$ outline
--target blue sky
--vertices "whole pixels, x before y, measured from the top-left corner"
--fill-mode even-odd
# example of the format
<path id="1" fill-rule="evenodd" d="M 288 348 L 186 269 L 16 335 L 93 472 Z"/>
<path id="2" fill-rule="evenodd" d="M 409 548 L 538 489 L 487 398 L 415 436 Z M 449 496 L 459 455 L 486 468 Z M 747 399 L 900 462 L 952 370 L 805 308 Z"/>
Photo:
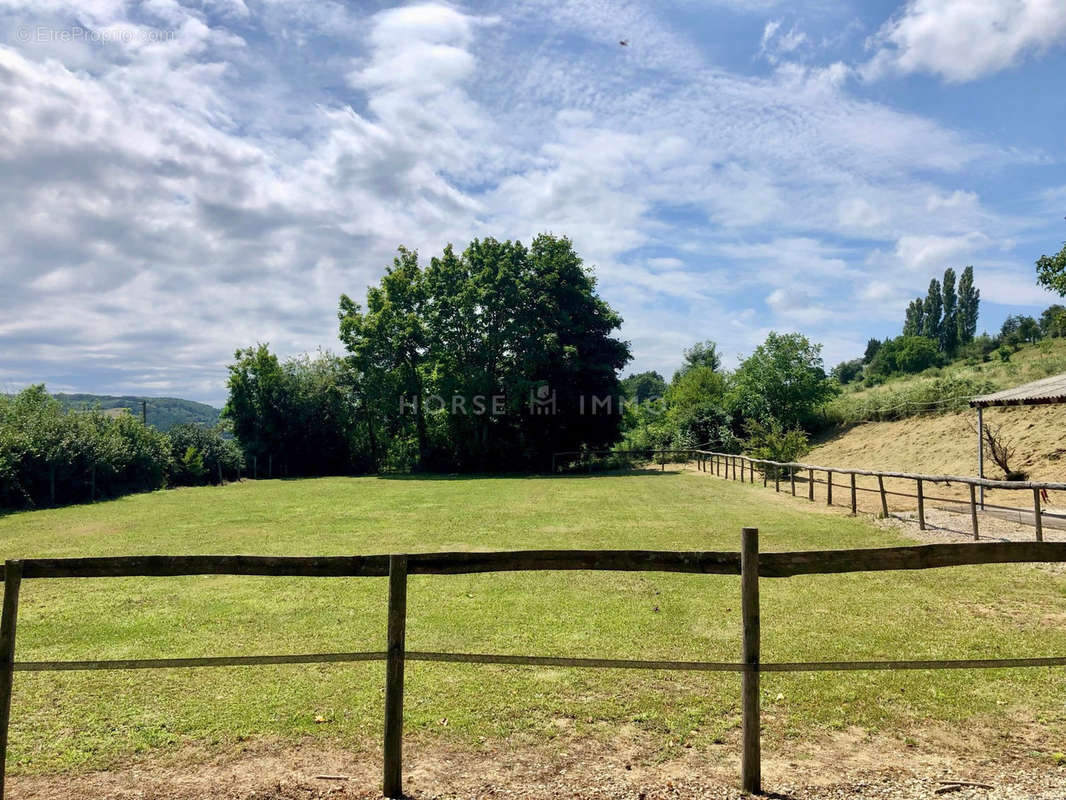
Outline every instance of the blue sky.
<path id="1" fill-rule="evenodd" d="M 702 338 L 717 340 L 730 367 L 773 330 L 800 330 L 823 345 L 827 365 L 858 354 L 868 337 L 898 334 L 906 304 L 949 266 L 974 265 L 982 299 L 981 328 L 995 331 L 1009 313 L 1036 313 L 1058 299 L 1035 285 L 1033 262 L 1066 240 L 1066 4 L 1058 0 L 911 0 L 907 2 L 688 0 L 667 4 L 591 0 L 445 4 L 147 0 L 0 0 L 0 389 L 44 381 L 54 390 L 178 395 L 220 404 L 224 397 L 225 366 L 236 347 L 266 340 L 283 355 L 337 346 L 335 313 L 340 292 L 362 296 L 402 243 L 428 256 L 478 235 L 527 240 L 541 230 L 568 235 L 597 274 L 602 295 L 623 314 L 637 369 L 674 370 L 683 348 Z"/>

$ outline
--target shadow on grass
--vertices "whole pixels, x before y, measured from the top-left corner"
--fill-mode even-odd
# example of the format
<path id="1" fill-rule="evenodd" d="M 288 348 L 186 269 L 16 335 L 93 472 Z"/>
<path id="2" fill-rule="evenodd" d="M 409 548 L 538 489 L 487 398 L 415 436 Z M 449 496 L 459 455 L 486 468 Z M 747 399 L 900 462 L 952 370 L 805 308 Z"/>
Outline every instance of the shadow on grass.
<path id="1" fill-rule="evenodd" d="M 574 472 L 554 474 L 542 473 L 382 473 L 372 477 L 384 480 L 444 481 L 486 480 L 495 479 L 593 479 L 599 477 L 638 477 L 682 474 L 682 470 L 670 469 L 663 471 L 658 468 L 638 468 L 622 470 L 605 470 L 590 472 Z"/>

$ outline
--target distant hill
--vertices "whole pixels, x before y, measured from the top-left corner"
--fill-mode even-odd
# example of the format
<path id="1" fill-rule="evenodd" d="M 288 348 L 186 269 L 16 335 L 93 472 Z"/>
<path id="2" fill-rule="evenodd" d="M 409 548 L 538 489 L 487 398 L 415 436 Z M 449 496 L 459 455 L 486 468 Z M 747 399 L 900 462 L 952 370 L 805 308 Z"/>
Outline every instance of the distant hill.
<path id="1" fill-rule="evenodd" d="M 65 407 L 80 410 L 99 408 L 106 413 L 121 413 L 125 410 L 140 417 L 142 410 L 141 401 L 147 401 L 147 418 L 148 424 L 164 432 L 181 423 L 197 423 L 211 428 L 219 422 L 220 410 L 208 405 L 184 399 L 164 397 L 108 396 L 85 394 L 60 394 L 54 395 Z"/>

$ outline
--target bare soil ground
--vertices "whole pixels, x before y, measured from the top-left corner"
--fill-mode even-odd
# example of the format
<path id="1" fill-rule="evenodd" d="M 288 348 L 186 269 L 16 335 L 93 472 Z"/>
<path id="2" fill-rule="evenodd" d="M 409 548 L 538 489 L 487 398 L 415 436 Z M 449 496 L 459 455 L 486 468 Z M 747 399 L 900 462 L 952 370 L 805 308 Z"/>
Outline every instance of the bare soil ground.
<path id="1" fill-rule="evenodd" d="M 814 447 L 804 461 L 821 465 L 932 474 L 977 475 L 976 415 L 972 410 L 942 415 L 914 417 L 894 422 L 876 422 L 857 425 Z M 1015 456 L 1010 467 L 1028 472 L 1032 481 L 1066 482 L 1066 404 L 987 409 L 984 416 L 987 425 L 1001 426 L 1004 436 L 1015 446 Z M 1011 506 L 1029 507 L 1032 499 L 1019 492 L 997 490 L 986 493 L 988 502 Z M 968 498 L 966 486 L 926 486 L 928 493 L 961 499 Z M 890 498 L 890 510 L 909 510 L 915 508 L 915 499 Z M 881 502 L 875 493 L 859 493 L 864 510 L 875 510 Z M 885 487 L 914 494 L 915 482 L 888 480 Z M 1001 480 L 1004 474 L 991 462 L 986 453 L 985 476 Z M 1066 493 L 1051 493 L 1050 506 L 1066 507 Z M 876 489 L 876 479 L 860 478 L 861 485 Z M 844 489 L 836 489 L 840 503 L 849 502 Z"/>
<path id="2" fill-rule="evenodd" d="M 710 751 L 688 750 L 683 758 L 664 762 L 655 760 L 645 733 L 625 728 L 608 741 L 562 737 L 549 746 L 513 741 L 486 744 L 475 750 L 451 748 L 436 742 L 409 741 L 405 750 L 405 791 L 419 800 L 473 798 L 571 798 L 655 800 L 662 798 L 704 798 L 722 800 L 744 797 L 738 788 L 738 742 L 728 741 Z M 988 743 L 964 732 L 930 729 L 917 738 L 874 737 L 857 730 L 838 731 L 784 752 L 768 750 L 763 755 L 764 792 L 781 800 L 827 800 L 831 798 L 962 798 L 1056 800 L 1066 797 L 1066 765 L 1035 764 L 1028 755 L 1035 743 L 1023 729 L 1007 740 Z M 380 753 L 346 751 L 309 740 L 296 746 L 264 741 L 247 746 L 243 752 L 211 753 L 195 747 L 139 759 L 116 770 L 72 776 L 56 775 L 12 778 L 10 797 L 25 800 L 104 800 L 302 800 L 380 797 Z M 999 756 L 995 761 L 982 755 L 991 743 Z M 985 785 L 952 787 L 952 780 Z"/>

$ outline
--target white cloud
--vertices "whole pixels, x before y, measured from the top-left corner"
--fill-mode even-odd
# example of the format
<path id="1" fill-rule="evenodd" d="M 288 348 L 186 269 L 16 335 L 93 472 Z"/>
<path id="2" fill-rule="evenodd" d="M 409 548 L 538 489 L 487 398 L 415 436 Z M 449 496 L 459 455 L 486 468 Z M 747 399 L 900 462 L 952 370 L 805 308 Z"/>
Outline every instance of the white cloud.
<path id="1" fill-rule="evenodd" d="M 863 75 L 872 80 L 890 73 L 905 74 L 923 72 L 934 74 L 949 82 L 971 81 L 1015 65 L 1025 58 L 1066 42 L 1066 4 L 1059 0 L 908 0 L 902 11 L 888 21 L 868 43 L 876 53 L 862 68 Z"/>
<path id="2" fill-rule="evenodd" d="M 794 25 L 785 31 L 781 18 L 766 22 L 760 42 L 759 54 L 772 64 L 777 64 L 786 58 L 794 55 L 808 40 L 807 34 L 800 30 Z"/>
<path id="3" fill-rule="evenodd" d="M 0 380 L 47 380 L 69 388 L 128 392 L 149 386 L 217 401 L 233 348 L 264 339 L 286 354 L 334 343 L 336 297 L 343 291 L 359 296 L 403 242 L 429 255 L 449 240 L 461 245 L 477 234 L 527 239 L 543 229 L 570 236 L 597 273 L 604 296 L 622 312 L 641 368 L 671 369 L 684 345 L 715 336 L 726 353 L 749 352 L 770 327 L 801 326 L 815 338 L 861 342 L 869 319 L 856 292 L 887 299 L 906 296 L 915 271 L 982 250 L 1017 231 L 1018 223 L 989 210 L 963 180 L 973 165 L 989 172 L 1018 160 L 1019 154 L 848 92 L 842 64 L 819 69 L 787 64 L 765 79 L 736 75 L 711 65 L 701 44 L 661 19 L 661 9 L 635 2 L 607 4 L 592 0 L 499 2 L 483 16 L 431 2 L 360 17 L 344 5 L 182 3 L 53 2 L 0 6 L 0 21 L 9 29 L 45 16 L 50 24 L 174 30 L 164 41 L 139 36 L 112 46 L 41 46 L 0 39 L 0 261 L 0 347 L 6 352 Z M 804 47 L 804 38 L 778 27 L 770 35 L 787 53 Z M 867 261 L 871 240 L 881 253 Z"/>

